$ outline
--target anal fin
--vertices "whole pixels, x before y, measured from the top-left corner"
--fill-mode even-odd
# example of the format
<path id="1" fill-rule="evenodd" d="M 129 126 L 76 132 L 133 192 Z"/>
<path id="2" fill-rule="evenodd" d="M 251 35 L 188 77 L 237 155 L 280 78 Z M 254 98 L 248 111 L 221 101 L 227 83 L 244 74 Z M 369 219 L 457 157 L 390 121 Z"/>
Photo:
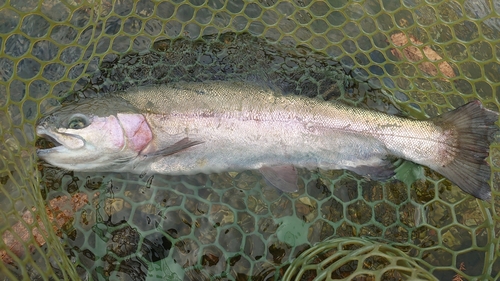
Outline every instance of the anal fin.
<path id="1" fill-rule="evenodd" d="M 389 161 L 383 161 L 380 165 L 372 166 L 366 165 L 362 165 L 351 168 L 347 169 L 360 175 L 372 180 L 381 181 L 389 179 L 395 175 L 395 167 L 393 163 Z"/>
<path id="2" fill-rule="evenodd" d="M 297 171 L 295 167 L 291 165 L 286 165 L 282 166 L 262 166 L 259 170 L 263 176 L 270 184 L 279 189 L 285 192 L 294 192 L 298 191 L 297 179 L 298 179 Z"/>

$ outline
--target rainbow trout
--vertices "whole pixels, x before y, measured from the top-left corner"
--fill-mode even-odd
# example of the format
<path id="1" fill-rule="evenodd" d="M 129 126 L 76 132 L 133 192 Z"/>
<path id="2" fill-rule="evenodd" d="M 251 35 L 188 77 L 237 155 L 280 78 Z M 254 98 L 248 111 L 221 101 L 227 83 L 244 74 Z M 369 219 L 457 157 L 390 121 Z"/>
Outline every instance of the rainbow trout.
<path id="1" fill-rule="evenodd" d="M 346 169 L 375 179 L 390 178 L 394 173 L 391 159 L 402 158 L 428 167 L 442 174 L 466 192 L 482 199 L 490 199 L 491 189 L 489 185 L 490 168 L 485 160 L 489 153 L 490 138 L 498 129 L 494 124 L 498 119 L 498 113 L 485 109 L 479 101 L 473 101 L 438 117 L 425 120 L 413 120 L 310 98 L 283 95 L 272 87 L 246 82 L 205 82 L 201 83 L 178 83 L 137 89 L 103 98 L 82 100 L 65 106 L 39 120 L 36 130 L 38 135 L 52 140 L 56 147 L 38 150 L 39 157 L 49 163 L 68 170 L 149 173 L 182 175 L 258 169 L 271 184 L 285 191 L 297 191 L 297 174 L 295 168 Z"/>

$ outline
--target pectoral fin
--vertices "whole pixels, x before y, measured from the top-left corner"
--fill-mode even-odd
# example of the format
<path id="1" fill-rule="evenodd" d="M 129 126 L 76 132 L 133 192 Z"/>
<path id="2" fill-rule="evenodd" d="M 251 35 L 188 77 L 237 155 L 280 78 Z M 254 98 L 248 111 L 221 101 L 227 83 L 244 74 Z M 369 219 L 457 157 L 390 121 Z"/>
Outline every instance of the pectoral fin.
<path id="1" fill-rule="evenodd" d="M 158 150 L 150 154 L 141 154 L 142 156 L 147 157 L 152 157 L 161 156 L 163 157 L 172 155 L 182 151 L 189 148 L 200 144 L 204 142 L 200 141 L 196 141 L 190 139 L 186 137 L 175 143 L 174 144 L 164 148 Z"/>
<path id="2" fill-rule="evenodd" d="M 262 166 L 259 170 L 263 176 L 270 184 L 279 189 L 285 192 L 294 192 L 298 191 L 297 181 L 298 177 L 297 172 L 294 166 L 288 165 L 286 166 Z"/>

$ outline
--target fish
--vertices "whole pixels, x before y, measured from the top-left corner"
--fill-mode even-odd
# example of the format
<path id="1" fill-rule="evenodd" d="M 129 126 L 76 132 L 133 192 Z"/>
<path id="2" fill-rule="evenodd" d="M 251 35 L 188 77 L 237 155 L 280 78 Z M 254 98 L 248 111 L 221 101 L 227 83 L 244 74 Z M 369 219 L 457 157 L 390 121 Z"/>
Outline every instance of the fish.
<path id="1" fill-rule="evenodd" d="M 286 94 L 273 85 L 244 81 L 207 81 L 202 82 L 181 82 L 133 88 L 124 92 L 109 94 L 104 97 L 83 99 L 63 106 L 38 120 L 36 127 L 36 134 L 53 142 L 55 147 L 36 150 L 39 158 L 50 164 L 67 170 L 91 172 L 121 172 L 178 175 L 206 174 L 232 171 L 259 170 L 268 182 L 279 189 L 289 192 L 297 191 L 297 168 L 333 170 L 345 169 L 374 180 L 384 180 L 394 176 L 394 159 L 402 159 L 426 166 L 447 178 L 467 193 L 484 200 L 492 198 L 489 182 L 491 171 L 486 159 L 489 154 L 489 147 L 499 127 L 495 126 L 499 113 L 486 109 L 477 99 L 434 118 L 419 120 L 391 115 L 376 111 L 348 106 L 342 103 Z"/>

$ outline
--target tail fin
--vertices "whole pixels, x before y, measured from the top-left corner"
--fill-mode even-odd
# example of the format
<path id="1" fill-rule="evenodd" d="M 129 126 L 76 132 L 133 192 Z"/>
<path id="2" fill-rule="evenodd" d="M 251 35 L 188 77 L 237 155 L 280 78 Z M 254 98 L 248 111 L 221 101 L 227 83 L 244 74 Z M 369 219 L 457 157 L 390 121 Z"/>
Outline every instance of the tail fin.
<path id="1" fill-rule="evenodd" d="M 491 173 L 490 167 L 485 159 L 489 154 L 489 147 L 494 135 L 500 129 L 493 124 L 498 120 L 499 114 L 483 107 L 480 101 L 476 100 L 468 103 L 452 111 L 443 114 L 437 117 L 432 119 L 433 123 L 442 128 L 451 130 L 456 137 L 453 146 L 450 146 L 450 153 L 452 153 L 454 158 L 451 162 L 444 166 L 435 167 L 435 170 L 440 173 L 462 189 L 463 191 L 483 200 L 487 200 L 491 198 L 491 188 L 488 183 Z"/>

